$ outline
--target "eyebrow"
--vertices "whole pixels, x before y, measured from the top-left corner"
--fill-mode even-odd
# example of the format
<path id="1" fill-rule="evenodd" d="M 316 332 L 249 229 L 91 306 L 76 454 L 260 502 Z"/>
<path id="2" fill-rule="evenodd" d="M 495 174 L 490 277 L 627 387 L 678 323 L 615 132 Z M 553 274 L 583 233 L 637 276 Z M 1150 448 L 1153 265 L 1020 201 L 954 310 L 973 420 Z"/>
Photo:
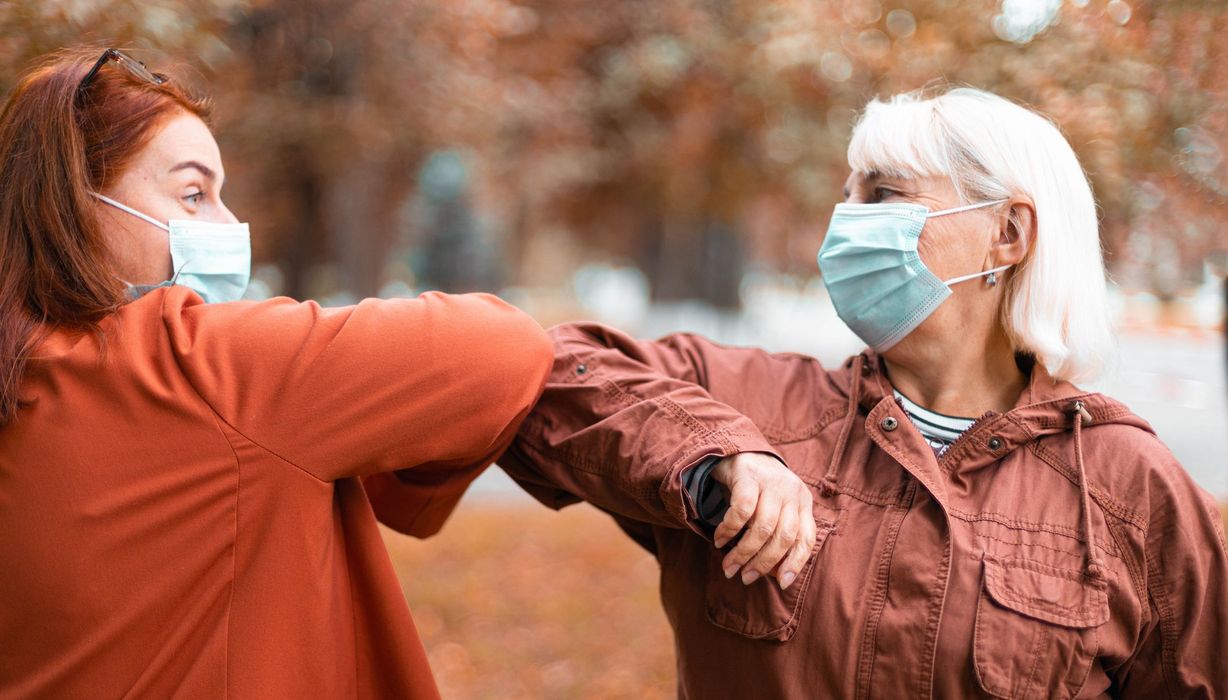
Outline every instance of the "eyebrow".
<path id="1" fill-rule="evenodd" d="M 871 170 L 862 172 L 854 171 L 851 177 L 847 179 L 843 187 L 843 193 L 845 198 L 849 197 L 851 193 L 851 189 L 848 182 L 860 180 L 861 182 L 868 183 L 876 182 L 883 177 L 882 173 L 876 170 Z M 860 175 L 860 178 L 855 176 Z"/>
<path id="2" fill-rule="evenodd" d="M 211 181 L 217 180 L 217 175 L 212 169 L 197 161 L 184 161 L 170 168 L 169 172 L 174 172 L 186 169 L 196 169 L 205 177 Z"/>

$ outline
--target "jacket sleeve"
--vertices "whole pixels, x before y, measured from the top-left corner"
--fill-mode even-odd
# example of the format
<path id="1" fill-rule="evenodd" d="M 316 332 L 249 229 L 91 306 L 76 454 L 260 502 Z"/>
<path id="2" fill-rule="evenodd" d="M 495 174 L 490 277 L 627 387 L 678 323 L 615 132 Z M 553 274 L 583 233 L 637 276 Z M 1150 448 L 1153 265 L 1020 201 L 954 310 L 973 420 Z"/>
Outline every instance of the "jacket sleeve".
<path id="1" fill-rule="evenodd" d="M 1228 574 L 1228 553 L 1221 514 L 1211 496 L 1197 486 L 1169 453 L 1162 468 L 1154 471 L 1147 486 L 1150 498 L 1150 511 L 1145 542 L 1145 571 L 1151 617 L 1122 681 L 1122 698 L 1228 697 Z"/>
<path id="2" fill-rule="evenodd" d="M 689 529 L 705 535 L 683 483 L 682 473 L 711 456 L 725 456 L 742 452 L 761 452 L 780 457 L 750 419 L 713 397 L 706 388 L 708 363 L 733 361 L 725 354 L 735 352 L 689 335 L 674 335 L 658 341 L 640 341 L 600 324 L 564 324 L 548 331 L 554 344 L 554 364 L 542 398 L 521 429 L 510 449 L 497 461 L 524 489 L 547 505 L 557 509 L 582 499 L 614 514 L 650 524 Z"/>
<path id="3" fill-rule="evenodd" d="M 550 365 L 550 345 L 544 333 L 532 318 L 492 296 L 427 293 L 414 299 L 366 300 L 354 306 L 331 309 L 287 299 L 208 305 L 171 297 L 163 302 L 163 318 L 177 365 L 220 420 L 269 453 L 323 481 L 408 469 L 392 481 L 381 479 L 372 487 L 386 507 L 396 503 L 422 514 L 401 513 L 402 526 L 421 516 L 420 527 L 429 530 L 441 510 L 507 443 L 539 394 Z"/>

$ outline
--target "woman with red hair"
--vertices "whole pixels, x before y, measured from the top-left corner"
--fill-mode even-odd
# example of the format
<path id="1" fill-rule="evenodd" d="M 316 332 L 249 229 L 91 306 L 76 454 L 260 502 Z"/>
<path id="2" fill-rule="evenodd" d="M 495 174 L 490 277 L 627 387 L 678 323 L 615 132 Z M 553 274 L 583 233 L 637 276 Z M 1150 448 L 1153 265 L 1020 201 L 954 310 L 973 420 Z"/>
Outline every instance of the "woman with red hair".
<path id="1" fill-rule="evenodd" d="M 282 298 L 261 302 L 240 302 L 251 266 L 248 233 L 221 201 L 224 169 L 207 121 L 209 105 L 122 52 L 61 51 L 25 74 L 0 115 L 0 530 L 0 697 L 436 697 L 426 658 L 378 531 L 374 513 L 399 530 L 422 537 L 437 531 L 469 482 L 506 446 L 539 393 L 551 363 L 551 347 L 539 325 L 493 296 L 426 294 L 411 300 L 370 300 L 335 310 Z"/>

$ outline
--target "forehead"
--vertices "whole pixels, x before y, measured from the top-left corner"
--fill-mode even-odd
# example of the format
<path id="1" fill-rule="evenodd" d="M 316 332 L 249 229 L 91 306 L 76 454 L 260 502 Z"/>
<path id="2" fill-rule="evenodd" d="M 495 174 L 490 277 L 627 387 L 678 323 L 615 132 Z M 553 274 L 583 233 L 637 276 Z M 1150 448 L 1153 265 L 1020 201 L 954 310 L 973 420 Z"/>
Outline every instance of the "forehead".
<path id="1" fill-rule="evenodd" d="M 148 170 L 158 170 L 160 175 L 165 175 L 169 168 L 184 161 L 197 161 L 220 173 L 221 169 L 220 152 L 215 139 L 203 121 L 194 115 L 184 112 L 171 117 L 156 131 L 137 159 L 137 167 Z"/>

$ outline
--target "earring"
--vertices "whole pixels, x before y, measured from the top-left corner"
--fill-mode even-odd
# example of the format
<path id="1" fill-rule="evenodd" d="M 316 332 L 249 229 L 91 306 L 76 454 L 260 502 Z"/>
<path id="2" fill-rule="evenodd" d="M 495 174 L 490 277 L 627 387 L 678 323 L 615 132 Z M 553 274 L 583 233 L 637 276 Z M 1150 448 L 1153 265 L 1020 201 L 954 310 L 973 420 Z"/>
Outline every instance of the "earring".
<path id="1" fill-rule="evenodd" d="M 996 272 L 990 272 L 987 277 L 986 282 L 988 286 L 992 287 L 996 286 L 997 282 Z"/>

